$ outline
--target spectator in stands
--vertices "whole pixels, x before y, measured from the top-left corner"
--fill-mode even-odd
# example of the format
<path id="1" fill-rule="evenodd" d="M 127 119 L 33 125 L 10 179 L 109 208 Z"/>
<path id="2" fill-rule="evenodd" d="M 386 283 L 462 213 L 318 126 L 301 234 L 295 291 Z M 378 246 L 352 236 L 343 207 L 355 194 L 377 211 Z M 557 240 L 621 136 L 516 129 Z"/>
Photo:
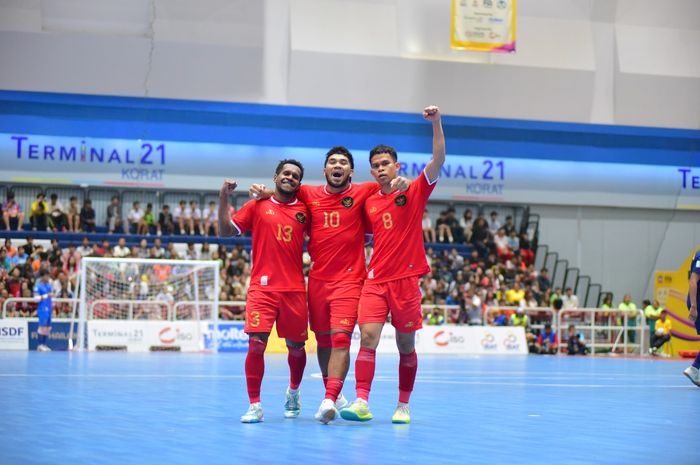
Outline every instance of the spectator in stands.
<path id="1" fill-rule="evenodd" d="M 194 243 L 192 242 L 188 242 L 187 247 L 184 254 L 184 258 L 187 260 L 199 260 L 200 258 L 200 253 L 196 248 Z"/>
<path id="2" fill-rule="evenodd" d="M 36 200 L 31 204 L 30 213 L 30 223 L 32 218 L 37 212 L 40 205 L 43 207 L 43 212 L 46 213 L 48 212 L 48 205 L 45 200 L 45 195 L 43 192 L 39 192 L 36 197 Z"/>
<path id="3" fill-rule="evenodd" d="M 549 306 L 558 311 L 562 309 L 563 305 L 562 292 L 560 287 L 556 287 L 551 294 L 549 300 Z"/>
<path id="4" fill-rule="evenodd" d="M 616 312 L 613 311 L 613 297 L 612 293 L 606 293 L 603 298 L 603 301 L 601 305 L 601 309 L 605 310 L 601 315 L 601 321 L 606 321 L 611 325 L 616 316 Z"/>
<path id="5" fill-rule="evenodd" d="M 203 215 L 204 227 L 204 231 L 207 236 L 211 234 L 215 236 L 219 236 L 218 215 L 218 208 L 216 202 L 210 201 L 207 209 Z"/>
<path id="6" fill-rule="evenodd" d="M 200 260 L 211 260 L 212 258 L 209 244 L 206 240 L 201 244 L 200 253 Z"/>
<path id="7" fill-rule="evenodd" d="M 425 209 L 423 215 L 422 222 L 422 226 L 424 241 L 428 243 L 436 243 L 436 235 L 434 227 L 433 229 L 432 221 L 430 217 L 427 209 Z"/>
<path id="8" fill-rule="evenodd" d="M 541 354 L 554 354 L 557 352 L 558 342 L 556 333 L 553 331 L 550 323 L 546 323 L 544 327 L 544 331 L 539 334 L 537 341 L 535 345 L 536 353 Z"/>
<path id="9" fill-rule="evenodd" d="M 191 209 L 187 205 L 186 201 L 184 200 L 180 200 L 179 204 L 174 210 L 173 214 L 173 218 L 179 229 L 179 234 L 184 236 L 187 226 L 188 228 L 190 223 L 191 217 Z"/>
<path id="10" fill-rule="evenodd" d="M 671 336 L 672 326 L 671 319 L 667 317 L 668 311 L 663 309 L 659 318 L 655 323 L 655 327 L 654 336 L 649 350 L 652 355 L 656 355 L 659 354 L 663 356 L 668 356 L 664 353 L 659 351 L 664 344 L 671 340 Z"/>
<path id="11" fill-rule="evenodd" d="M 15 200 L 15 196 L 13 192 L 8 192 L 6 201 L 2 208 L 2 213 L 5 227 L 9 230 L 13 230 L 22 231 L 24 218 L 25 216 L 19 203 Z"/>
<path id="12" fill-rule="evenodd" d="M 131 251 L 126 245 L 126 241 L 124 237 L 120 237 L 118 240 L 118 244 L 113 248 L 112 255 L 116 258 L 123 258 L 127 257 L 131 255 Z"/>
<path id="13" fill-rule="evenodd" d="M 505 222 L 502 227 L 505 231 L 506 235 L 510 237 L 512 233 L 516 233 L 517 238 L 517 234 L 515 226 L 513 221 L 513 217 L 509 214 L 506 218 Z"/>
<path id="14" fill-rule="evenodd" d="M 181 259 L 185 257 L 179 253 L 175 248 L 175 244 L 171 242 L 167 245 L 166 252 L 166 258 L 173 259 Z"/>
<path id="15" fill-rule="evenodd" d="M 35 231 L 50 231 L 52 228 L 51 221 L 49 216 L 46 212 L 44 205 L 47 203 L 42 201 L 37 203 L 36 204 L 36 209 L 33 208 L 33 213 L 31 219 L 32 229 Z"/>
<path id="16" fill-rule="evenodd" d="M 565 294 L 562 298 L 562 309 L 577 309 L 579 306 L 579 301 L 577 296 L 573 293 L 573 289 L 570 287 L 566 287 Z"/>
<path id="17" fill-rule="evenodd" d="M 80 223 L 84 232 L 92 233 L 96 231 L 96 222 L 95 220 L 96 216 L 95 211 L 92 206 L 92 203 L 90 199 L 85 199 L 82 207 L 80 211 Z"/>
<path id="18" fill-rule="evenodd" d="M 78 204 L 78 200 L 76 196 L 71 196 L 69 199 L 69 205 L 67 211 L 67 227 L 68 231 L 72 232 L 76 232 L 80 231 L 80 214 Z"/>
<path id="19" fill-rule="evenodd" d="M 622 302 L 618 306 L 619 311 L 620 309 L 621 315 L 620 315 L 623 319 L 623 325 L 624 323 L 624 317 L 627 316 L 627 327 L 635 327 L 637 322 L 637 309 L 636 305 L 632 300 L 630 294 L 625 294 Z M 628 341 L 632 343 L 636 342 L 636 332 L 633 328 L 628 331 Z"/>
<path id="20" fill-rule="evenodd" d="M 587 353 L 588 349 L 585 343 L 584 337 L 581 333 L 576 331 L 575 325 L 571 324 L 568 328 L 567 349 L 568 355 L 578 355 L 576 354 L 584 355 Z"/>
<path id="21" fill-rule="evenodd" d="M 126 226 L 123 220 L 122 209 L 120 202 L 119 197 L 115 195 L 111 198 L 111 202 L 107 209 L 107 224 L 109 233 L 113 233 L 116 231 L 123 231 L 125 234 L 128 233 Z"/>
<path id="22" fill-rule="evenodd" d="M 144 215 L 143 209 L 141 209 L 139 201 L 132 201 L 132 207 L 127 216 L 128 226 L 128 233 L 139 233 L 139 227 Z"/>
<path id="23" fill-rule="evenodd" d="M 508 326 L 509 321 L 509 317 L 507 316 L 506 312 L 502 310 L 503 311 L 498 311 L 495 315 L 492 324 L 495 326 Z"/>
<path id="24" fill-rule="evenodd" d="M 509 260 L 513 255 L 511 250 L 508 245 L 508 238 L 505 233 L 505 229 L 499 228 L 496 233 L 493 239 L 496 248 L 496 252 L 498 256 L 501 260 Z"/>
<path id="25" fill-rule="evenodd" d="M 523 232 L 520 236 L 519 243 L 519 251 L 521 256 L 527 265 L 534 263 L 535 253 L 533 249 L 533 244 L 530 240 L 527 232 Z"/>
<path id="26" fill-rule="evenodd" d="M 462 229 L 464 237 L 464 243 L 470 243 L 472 234 L 473 220 L 472 213 L 471 209 L 466 209 L 462 217 L 459 222 L 459 225 Z"/>
<path id="27" fill-rule="evenodd" d="M 172 235 L 174 232 L 174 225 L 175 225 L 173 216 L 170 212 L 169 205 L 163 205 L 162 210 L 159 214 L 158 224 L 156 224 L 157 230 L 157 235 L 162 235 L 163 233 L 167 235 Z"/>
<path id="28" fill-rule="evenodd" d="M 658 300 L 654 300 L 653 306 L 650 300 L 645 299 L 642 305 L 644 310 L 644 314 L 649 326 L 650 333 L 650 342 L 653 341 L 653 337 L 655 330 L 655 322 L 659 319 L 664 308 L 659 304 Z"/>
<path id="29" fill-rule="evenodd" d="M 524 305 L 525 293 L 521 286 L 520 282 L 516 281 L 511 289 L 507 290 L 505 294 L 508 305 L 513 306 L 517 306 L 521 307 Z"/>
<path id="30" fill-rule="evenodd" d="M 66 213 L 62 204 L 58 199 L 58 195 L 56 193 L 52 193 L 50 197 L 50 201 L 48 205 L 48 212 L 51 219 L 54 231 L 64 231 L 66 228 L 68 222 Z"/>
<path id="31" fill-rule="evenodd" d="M 79 254 L 83 257 L 89 256 L 92 254 L 92 250 L 93 250 L 88 237 L 83 237 L 81 245 L 77 250 Z"/>
<path id="32" fill-rule="evenodd" d="M 526 333 L 530 324 L 529 318 L 527 314 L 525 314 L 523 307 L 518 307 L 514 313 L 510 317 L 510 326 L 521 326 L 525 329 Z"/>
<path id="33" fill-rule="evenodd" d="M 501 228 L 501 224 L 499 220 L 498 219 L 498 214 L 495 210 L 490 213 L 490 220 L 488 223 L 488 229 L 492 236 L 496 235 L 497 231 Z"/>
<path id="34" fill-rule="evenodd" d="M 537 278 L 539 289 L 543 292 L 547 291 L 547 290 L 551 289 L 551 282 L 547 268 L 542 268 Z"/>
<path id="35" fill-rule="evenodd" d="M 426 324 L 431 325 L 442 325 L 445 323 L 445 319 L 443 313 L 439 308 L 435 307 L 432 312 L 427 316 L 426 320 Z"/>
<path id="36" fill-rule="evenodd" d="M 453 243 L 454 241 L 451 228 L 448 219 L 448 214 L 446 210 L 440 212 L 439 217 L 436 222 L 436 226 L 437 240 L 442 243 L 446 242 Z"/>
<path id="37" fill-rule="evenodd" d="M 143 217 L 139 223 L 137 227 L 137 234 L 150 235 L 152 230 L 155 228 L 155 218 L 152 203 L 147 203 L 146 209 L 145 209 Z"/>
<path id="38" fill-rule="evenodd" d="M 502 228 L 508 238 L 507 243 L 509 249 L 514 252 L 519 251 L 520 247 L 520 240 L 515 230 L 512 230 L 509 234 L 508 231 L 504 228 Z"/>
<path id="39" fill-rule="evenodd" d="M 204 235 L 203 224 L 203 217 L 201 209 L 198 207 L 198 203 L 195 199 L 190 202 L 191 220 L 190 234 L 195 235 L 198 231 L 200 235 Z"/>
<path id="40" fill-rule="evenodd" d="M 483 216 L 479 216 L 475 221 L 472 230 L 471 242 L 477 251 L 479 256 L 485 257 L 488 254 L 490 241 L 490 237 L 487 223 Z"/>
<path id="41" fill-rule="evenodd" d="M 29 256 L 26 252 L 25 246 L 19 246 L 17 249 L 17 261 L 16 259 L 17 266 L 21 267 L 25 265 L 25 264 L 29 258 Z"/>
<path id="42" fill-rule="evenodd" d="M 162 246 L 161 239 L 157 237 L 155 238 L 151 252 L 152 258 L 158 258 L 156 259 L 164 258 L 166 253 L 164 248 Z"/>
<path id="43" fill-rule="evenodd" d="M 454 241 L 458 243 L 464 243 L 464 232 L 460 225 L 458 220 L 456 217 L 456 212 L 454 208 L 451 207 L 447 209 L 447 224 L 451 231 Z"/>
<path id="44" fill-rule="evenodd" d="M 138 258 L 149 258 L 151 249 L 148 246 L 147 240 L 142 238 L 137 249 L 137 254 Z"/>

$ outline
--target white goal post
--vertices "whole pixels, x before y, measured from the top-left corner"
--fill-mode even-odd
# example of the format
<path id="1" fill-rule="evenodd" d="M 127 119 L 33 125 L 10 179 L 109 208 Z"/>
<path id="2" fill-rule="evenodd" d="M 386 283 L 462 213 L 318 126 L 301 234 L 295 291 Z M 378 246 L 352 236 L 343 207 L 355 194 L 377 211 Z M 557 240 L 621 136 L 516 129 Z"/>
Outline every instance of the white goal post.
<path id="1" fill-rule="evenodd" d="M 75 311 L 71 321 L 77 323 L 78 338 L 76 350 L 126 350 L 131 351 L 176 350 L 188 351 L 207 350 L 216 351 L 220 288 L 219 261 L 84 257 L 80 264 L 79 303 L 76 319 Z"/>

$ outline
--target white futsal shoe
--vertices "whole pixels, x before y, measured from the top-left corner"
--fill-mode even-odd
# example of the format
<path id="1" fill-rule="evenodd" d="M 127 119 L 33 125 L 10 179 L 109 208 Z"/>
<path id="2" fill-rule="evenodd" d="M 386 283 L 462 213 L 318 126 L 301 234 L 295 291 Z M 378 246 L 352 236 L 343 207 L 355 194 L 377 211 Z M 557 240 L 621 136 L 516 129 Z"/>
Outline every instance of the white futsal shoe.
<path id="1" fill-rule="evenodd" d="M 690 366 L 683 371 L 683 374 L 689 378 L 691 382 L 693 382 L 696 386 L 700 387 L 700 371 L 696 368 L 692 366 Z"/>
<path id="2" fill-rule="evenodd" d="M 44 344 L 37 346 L 37 351 L 42 352 L 51 352 L 52 350 L 46 345 L 42 345 Z"/>
<path id="3" fill-rule="evenodd" d="M 294 418 L 298 417 L 301 411 L 300 390 L 291 390 L 288 386 L 286 393 L 286 401 L 284 407 L 284 418 Z"/>
<path id="4" fill-rule="evenodd" d="M 339 411 L 344 408 L 348 406 L 350 402 L 344 397 L 342 393 L 340 393 L 335 403 L 335 409 Z"/>
<path id="5" fill-rule="evenodd" d="M 332 421 L 336 419 L 338 415 L 338 411 L 336 407 L 337 403 L 338 402 L 334 403 L 331 399 L 324 399 L 321 404 L 318 410 L 314 416 L 315 419 L 323 423 L 323 424 L 327 424 Z"/>
<path id="6" fill-rule="evenodd" d="M 243 423 L 258 423 L 264 421 L 264 415 L 262 407 L 260 402 L 255 403 L 251 403 L 248 409 L 244 415 L 239 419 Z"/>

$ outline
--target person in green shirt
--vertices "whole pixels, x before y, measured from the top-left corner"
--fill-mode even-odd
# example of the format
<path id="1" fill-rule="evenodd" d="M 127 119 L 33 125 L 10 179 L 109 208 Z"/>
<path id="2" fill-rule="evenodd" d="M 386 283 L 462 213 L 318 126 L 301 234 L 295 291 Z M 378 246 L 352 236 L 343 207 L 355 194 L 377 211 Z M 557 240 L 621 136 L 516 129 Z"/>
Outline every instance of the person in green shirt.
<path id="1" fill-rule="evenodd" d="M 429 316 L 427 320 L 427 324 L 430 325 L 442 325 L 445 323 L 445 319 L 443 313 L 436 307 L 433 311 Z"/>
<path id="2" fill-rule="evenodd" d="M 654 337 L 655 327 L 655 322 L 660 318 L 661 312 L 665 309 L 659 304 L 658 300 L 654 300 L 653 305 L 649 299 L 643 301 L 644 314 L 649 326 L 650 344 Z"/>
<path id="3" fill-rule="evenodd" d="M 637 310 L 636 304 L 632 302 L 630 294 L 625 294 L 622 302 L 618 305 L 618 309 L 622 312 L 623 322 L 624 324 L 624 319 L 625 313 L 627 316 L 627 326 L 630 327 L 636 326 Z M 628 342 L 633 343 L 636 341 L 635 335 L 635 330 L 628 330 Z"/>

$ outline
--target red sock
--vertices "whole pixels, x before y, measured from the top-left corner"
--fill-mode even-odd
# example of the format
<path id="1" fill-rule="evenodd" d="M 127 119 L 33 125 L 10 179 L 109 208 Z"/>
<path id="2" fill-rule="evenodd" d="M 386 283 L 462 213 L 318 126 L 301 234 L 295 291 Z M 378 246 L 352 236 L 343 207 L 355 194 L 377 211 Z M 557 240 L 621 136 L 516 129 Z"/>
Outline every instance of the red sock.
<path id="1" fill-rule="evenodd" d="M 413 389 L 417 370 L 417 356 L 415 350 L 409 354 L 400 354 L 399 373 L 399 402 L 408 403 Z"/>
<path id="2" fill-rule="evenodd" d="M 288 346 L 288 362 L 290 370 L 290 388 L 295 390 L 298 389 L 302 379 L 306 363 L 306 353 L 304 347 L 292 347 Z"/>
<path id="3" fill-rule="evenodd" d="M 361 347 L 356 360 L 355 370 L 356 376 L 356 393 L 357 397 L 368 401 L 371 388 L 371 384 L 374 376 L 375 368 L 376 351 L 372 349 Z"/>
<path id="4" fill-rule="evenodd" d="M 329 377 L 327 382 L 325 398 L 333 401 L 334 402 L 336 401 L 342 389 L 344 382 L 342 379 L 338 378 Z"/>
<path id="5" fill-rule="evenodd" d="M 264 354 L 267 343 L 257 338 L 249 338 L 249 347 L 245 363 L 245 369 L 248 395 L 251 403 L 260 402 L 260 390 L 265 368 L 264 359 Z"/>

